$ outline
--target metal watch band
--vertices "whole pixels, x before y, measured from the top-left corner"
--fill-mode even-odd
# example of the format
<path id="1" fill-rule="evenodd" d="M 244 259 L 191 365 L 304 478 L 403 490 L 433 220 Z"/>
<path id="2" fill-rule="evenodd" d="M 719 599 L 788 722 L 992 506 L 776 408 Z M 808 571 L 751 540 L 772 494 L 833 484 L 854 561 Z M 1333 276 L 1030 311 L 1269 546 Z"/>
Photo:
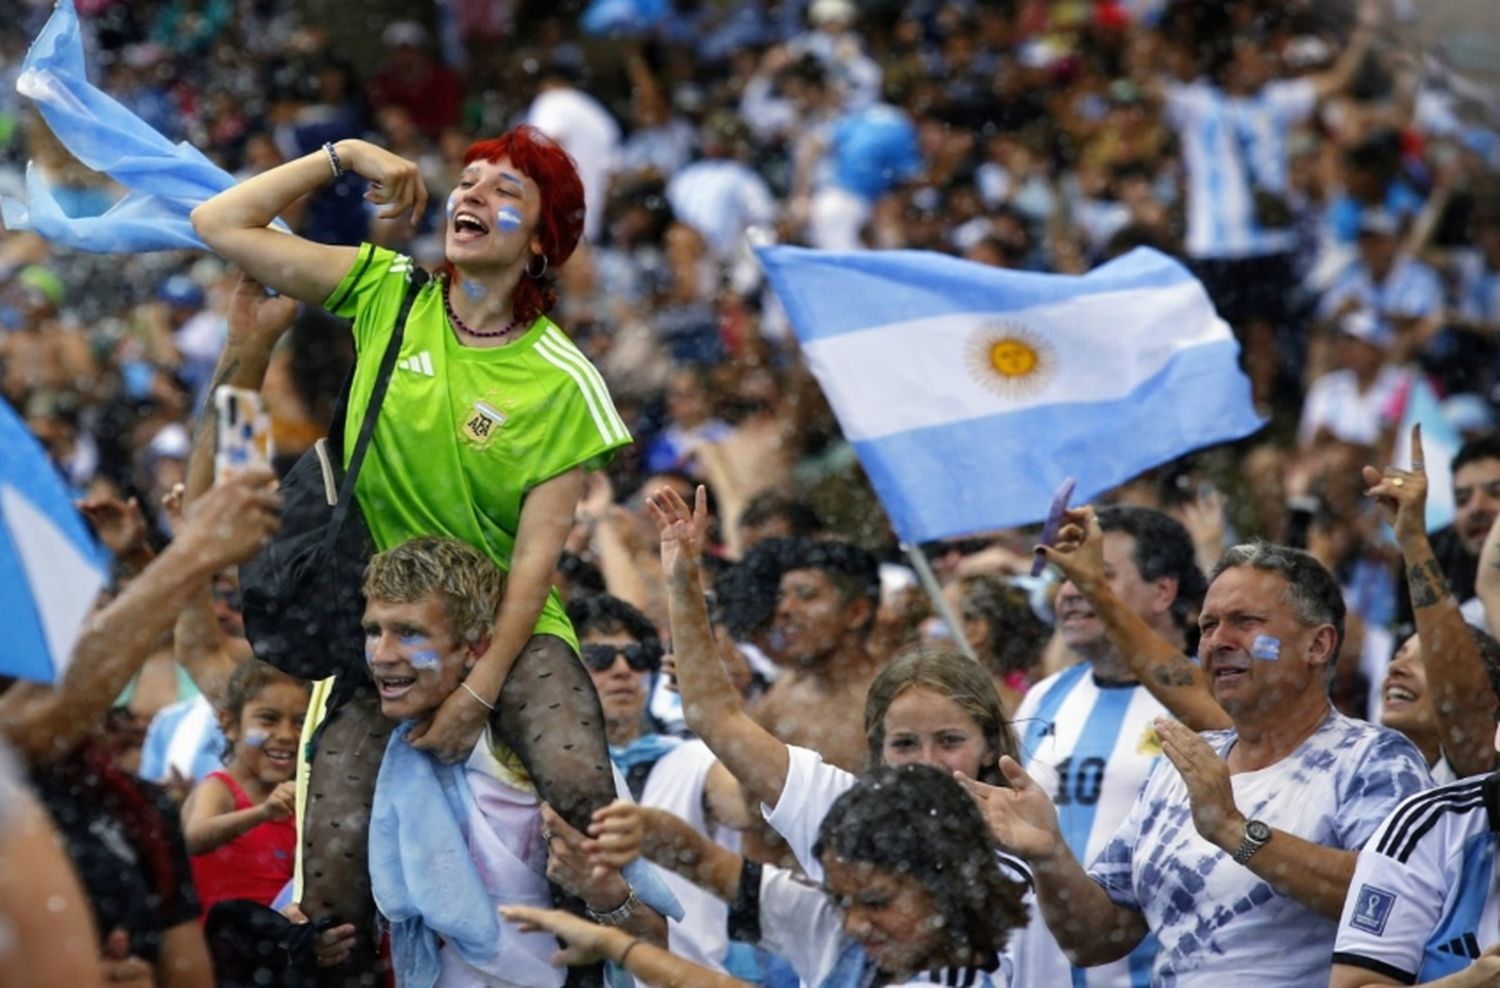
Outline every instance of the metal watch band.
<path id="1" fill-rule="evenodd" d="M 1247 825 L 1246 830 L 1239 847 L 1232 856 L 1236 864 L 1244 865 L 1262 848 L 1269 842 L 1269 836 L 1264 839 L 1258 839 L 1252 836 L 1251 825 L 1259 821 L 1250 821 Z"/>
<path id="2" fill-rule="evenodd" d="M 586 908 L 586 912 L 593 921 L 599 924 L 609 926 L 619 926 L 630 918 L 642 903 L 635 890 L 631 888 L 627 897 L 621 905 L 610 911 L 601 913 Z"/>

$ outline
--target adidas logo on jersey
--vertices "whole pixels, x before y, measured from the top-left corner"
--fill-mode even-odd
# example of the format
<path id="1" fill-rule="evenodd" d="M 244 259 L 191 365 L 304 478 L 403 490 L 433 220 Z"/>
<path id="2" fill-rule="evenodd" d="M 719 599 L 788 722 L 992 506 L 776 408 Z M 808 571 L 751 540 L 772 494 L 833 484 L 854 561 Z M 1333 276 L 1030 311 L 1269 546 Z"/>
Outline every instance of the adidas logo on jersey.
<path id="1" fill-rule="evenodd" d="M 425 350 L 399 361 L 397 365 L 400 369 L 431 377 L 435 375 L 429 352 Z"/>
<path id="2" fill-rule="evenodd" d="M 1481 956 L 1481 951 L 1475 933 L 1471 931 L 1437 946 L 1438 951 L 1444 953 L 1473 960 Z"/>
<path id="3" fill-rule="evenodd" d="M 398 255 L 392 260 L 388 270 L 388 274 L 393 275 L 405 275 L 410 273 L 413 268 L 413 262 L 410 256 L 403 255 Z"/>

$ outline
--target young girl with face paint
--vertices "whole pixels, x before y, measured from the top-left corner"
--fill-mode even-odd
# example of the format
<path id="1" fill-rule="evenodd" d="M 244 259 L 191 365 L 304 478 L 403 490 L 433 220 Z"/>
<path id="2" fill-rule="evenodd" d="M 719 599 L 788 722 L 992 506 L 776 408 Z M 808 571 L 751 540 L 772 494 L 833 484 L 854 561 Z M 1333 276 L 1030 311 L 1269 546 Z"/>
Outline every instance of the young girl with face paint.
<path id="1" fill-rule="evenodd" d="M 228 899 L 249 899 L 269 905 L 292 877 L 295 842 L 294 812 L 296 751 L 309 700 L 309 686 L 253 658 L 240 665 L 229 679 L 224 707 L 217 714 L 228 742 L 224 770 L 211 773 L 192 791 L 182 810 L 184 834 L 204 915 L 215 902 Z"/>
<path id="2" fill-rule="evenodd" d="M 484 552 L 510 576 L 485 650 L 456 689 L 409 733 L 411 744 L 451 763 L 470 756 L 486 724 L 520 757 L 545 800 L 577 829 L 613 797 L 603 716 L 551 577 L 590 471 L 632 440 L 596 369 L 546 314 L 556 301 L 555 275 L 577 246 L 584 226 L 584 193 L 573 160 L 551 139 L 525 126 L 469 147 L 458 185 L 445 200 L 445 263 L 413 300 L 396 365 L 357 485 L 357 501 L 379 551 L 424 534 L 455 537 Z M 357 357 L 342 448 L 351 454 L 415 261 L 369 242 L 356 247 L 319 244 L 269 227 L 278 213 L 348 170 L 370 182 L 366 196 L 387 219 L 409 213 L 415 225 L 428 203 L 418 166 L 364 140 L 344 140 L 241 182 L 193 210 L 194 229 L 213 250 L 268 287 L 351 320 Z M 320 725 L 308 785 L 323 794 L 303 826 L 302 899 L 313 919 L 332 913 L 357 924 L 374 911 L 362 889 L 365 850 L 357 840 L 344 852 L 351 824 L 367 814 L 383 748 L 375 738 L 392 728 L 372 690 L 363 690 Z"/>

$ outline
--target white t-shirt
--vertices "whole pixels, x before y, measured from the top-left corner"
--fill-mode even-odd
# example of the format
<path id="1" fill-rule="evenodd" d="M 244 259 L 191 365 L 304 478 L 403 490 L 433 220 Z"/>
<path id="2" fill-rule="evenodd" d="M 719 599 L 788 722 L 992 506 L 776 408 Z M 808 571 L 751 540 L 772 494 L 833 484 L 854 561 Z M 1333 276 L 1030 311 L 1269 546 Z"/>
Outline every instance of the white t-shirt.
<path id="1" fill-rule="evenodd" d="M 557 142 L 574 158 L 584 191 L 586 208 L 585 235 L 590 242 L 597 242 L 602 232 L 610 178 L 617 167 L 621 139 L 620 128 L 608 110 L 590 95 L 574 88 L 565 87 L 545 91 L 536 97 L 528 110 L 527 122 Z"/>
<path id="2" fill-rule="evenodd" d="M 1078 861 L 1086 867 L 1110 839 L 1130 809 L 1162 751 L 1153 721 L 1170 713 L 1143 685 L 1100 683 L 1086 661 L 1060 671 L 1033 686 L 1024 697 L 1013 720 L 1021 736 L 1024 768 L 1053 799 L 1065 839 Z M 1155 943 L 1149 939 L 1124 959 L 1091 968 L 1071 969 L 1044 923 L 1039 923 L 1057 961 L 1072 974 L 1063 982 L 1090 988 L 1148 988 Z"/>
<path id="3" fill-rule="evenodd" d="M 704 784 L 709 770 L 716 762 L 715 756 L 702 742 L 694 740 L 681 745 L 658 760 L 648 776 L 640 798 L 640 805 L 670 812 L 715 842 L 734 851 L 739 851 L 740 840 L 737 832 L 721 827 L 710 828 L 703 809 Z M 662 868 L 662 878 L 681 903 L 684 911 L 682 920 L 668 920 L 669 949 L 673 953 L 714 970 L 724 970 L 723 963 L 729 945 L 726 927 L 728 907 L 721 899 L 670 870 Z"/>
<path id="4" fill-rule="evenodd" d="M 1298 444 L 1304 447 L 1311 445 L 1320 428 L 1326 427 L 1334 437 L 1345 442 L 1372 446 L 1377 443 L 1396 395 L 1405 387 L 1407 371 L 1387 364 L 1380 369 L 1370 389 L 1361 394 L 1354 371 L 1345 369 L 1332 371 L 1317 378 L 1309 388 L 1298 430 Z"/>
<path id="5" fill-rule="evenodd" d="M 1334 962 L 1381 973 L 1403 984 L 1426 983 L 1462 970 L 1500 938 L 1500 877 L 1496 871 L 1496 847 L 1500 825 L 1500 775 L 1480 775 L 1439 787 L 1407 799 L 1381 825 L 1361 851 L 1337 934 Z"/>
<path id="6" fill-rule="evenodd" d="M 1184 781 L 1173 765 L 1160 760 L 1127 818 L 1088 871 L 1118 905 L 1141 912 L 1159 943 L 1153 985 L 1264 988 L 1327 984 L 1337 924 L 1281 892 L 1197 834 Z M 1267 768 L 1231 776 L 1237 808 L 1246 816 L 1313 843 L 1351 851 L 1359 849 L 1400 800 L 1430 787 L 1430 776 L 1422 755 L 1404 735 L 1333 712 L 1293 753 Z M 1232 731 L 1207 732 L 1202 736 L 1224 758 L 1238 736 Z"/>

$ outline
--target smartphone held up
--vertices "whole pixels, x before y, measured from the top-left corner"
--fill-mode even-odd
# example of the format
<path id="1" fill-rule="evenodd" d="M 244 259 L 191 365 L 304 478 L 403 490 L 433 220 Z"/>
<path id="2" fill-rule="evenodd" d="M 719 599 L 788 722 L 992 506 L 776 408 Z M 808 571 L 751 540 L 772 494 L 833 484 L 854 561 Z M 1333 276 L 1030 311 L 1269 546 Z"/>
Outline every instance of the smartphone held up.
<path id="1" fill-rule="evenodd" d="M 217 428 L 215 454 L 215 483 L 236 472 L 251 468 L 269 466 L 273 455 L 269 416 L 259 392 L 225 385 L 217 388 L 214 394 Z"/>

